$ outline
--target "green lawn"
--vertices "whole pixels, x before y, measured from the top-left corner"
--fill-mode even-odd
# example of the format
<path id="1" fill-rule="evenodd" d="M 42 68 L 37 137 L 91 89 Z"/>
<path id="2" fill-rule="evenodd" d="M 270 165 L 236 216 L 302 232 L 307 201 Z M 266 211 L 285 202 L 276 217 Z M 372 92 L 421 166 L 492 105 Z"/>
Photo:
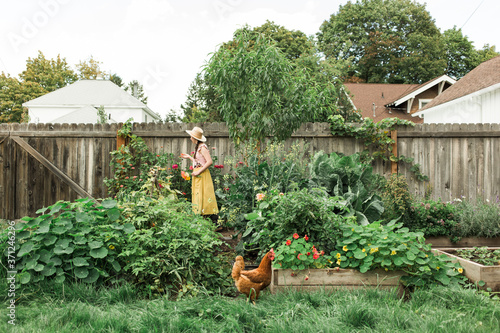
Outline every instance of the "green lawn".
<path id="1" fill-rule="evenodd" d="M 343 290 L 330 293 L 320 291 L 312 293 L 287 292 L 275 295 L 265 292 L 255 305 L 249 304 L 243 296 L 232 298 L 220 296 L 200 296 L 175 302 L 164 299 L 148 300 L 138 295 L 134 288 L 128 285 L 112 289 L 95 290 L 90 286 L 81 284 L 52 288 L 46 286 L 41 289 L 33 286 L 23 291 L 15 312 L 17 325 L 13 327 L 7 323 L 7 303 L 4 298 L 1 314 L 0 332 L 206 332 L 398 332 L 500 332 L 500 302 L 477 292 L 458 287 L 448 288 L 442 287 L 415 291 L 408 300 L 398 299 L 394 293 L 376 290 L 354 291 Z"/>

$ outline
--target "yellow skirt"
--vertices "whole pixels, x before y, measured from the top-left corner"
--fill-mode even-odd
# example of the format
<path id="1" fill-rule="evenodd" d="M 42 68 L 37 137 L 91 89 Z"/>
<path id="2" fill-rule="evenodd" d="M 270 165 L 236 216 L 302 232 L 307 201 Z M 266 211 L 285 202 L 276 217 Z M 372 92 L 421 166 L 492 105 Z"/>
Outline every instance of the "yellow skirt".
<path id="1" fill-rule="evenodd" d="M 195 214 L 207 215 L 218 214 L 219 210 L 217 205 L 212 178 L 208 169 L 207 169 L 198 176 L 192 178 L 192 198 L 193 210 Z M 194 171 L 195 171 L 199 168 L 195 168 Z"/>

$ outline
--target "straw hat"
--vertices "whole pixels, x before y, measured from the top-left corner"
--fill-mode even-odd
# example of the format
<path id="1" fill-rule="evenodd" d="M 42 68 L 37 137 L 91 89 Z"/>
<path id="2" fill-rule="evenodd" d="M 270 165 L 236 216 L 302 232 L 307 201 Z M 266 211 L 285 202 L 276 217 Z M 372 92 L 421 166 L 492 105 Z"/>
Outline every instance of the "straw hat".
<path id="1" fill-rule="evenodd" d="M 187 130 L 186 131 L 190 136 L 199 141 L 204 142 L 206 141 L 206 137 L 204 136 L 203 135 L 203 131 L 202 129 L 198 127 L 194 127 L 191 131 Z"/>

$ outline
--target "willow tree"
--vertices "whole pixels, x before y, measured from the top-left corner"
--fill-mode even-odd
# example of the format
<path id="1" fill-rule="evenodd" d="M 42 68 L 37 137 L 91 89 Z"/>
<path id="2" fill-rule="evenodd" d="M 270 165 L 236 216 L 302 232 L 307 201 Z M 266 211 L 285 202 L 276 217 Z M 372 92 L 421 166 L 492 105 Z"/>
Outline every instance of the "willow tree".
<path id="1" fill-rule="evenodd" d="M 315 112 L 314 103 L 314 90 L 307 87 L 306 73 L 296 71 L 292 63 L 276 45 L 273 41 L 260 34 L 256 37 L 251 35 L 244 28 L 236 34 L 231 47 L 221 46 L 217 52 L 213 53 L 204 70 L 205 76 L 215 88 L 220 100 L 219 113 L 227 124 L 231 138 L 237 145 L 243 141 L 254 140 L 261 142 L 267 137 L 273 137 L 278 140 L 286 140 L 302 124 L 308 115 Z"/>

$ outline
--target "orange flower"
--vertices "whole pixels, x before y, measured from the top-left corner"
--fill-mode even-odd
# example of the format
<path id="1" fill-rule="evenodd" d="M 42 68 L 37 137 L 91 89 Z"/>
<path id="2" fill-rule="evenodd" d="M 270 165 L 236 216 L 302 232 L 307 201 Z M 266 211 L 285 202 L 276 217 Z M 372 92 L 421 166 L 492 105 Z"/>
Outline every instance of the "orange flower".
<path id="1" fill-rule="evenodd" d="M 298 239 L 300 236 L 296 233 L 294 233 L 293 236 L 294 239 Z"/>
<path id="2" fill-rule="evenodd" d="M 286 243 L 287 246 L 291 245 L 291 240 L 287 240 Z"/>
<path id="3" fill-rule="evenodd" d="M 182 171 L 181 172 L 181 177 L 185 180 L 187 181 L 190 180 L 190 176 L 189 173 Z"/>

